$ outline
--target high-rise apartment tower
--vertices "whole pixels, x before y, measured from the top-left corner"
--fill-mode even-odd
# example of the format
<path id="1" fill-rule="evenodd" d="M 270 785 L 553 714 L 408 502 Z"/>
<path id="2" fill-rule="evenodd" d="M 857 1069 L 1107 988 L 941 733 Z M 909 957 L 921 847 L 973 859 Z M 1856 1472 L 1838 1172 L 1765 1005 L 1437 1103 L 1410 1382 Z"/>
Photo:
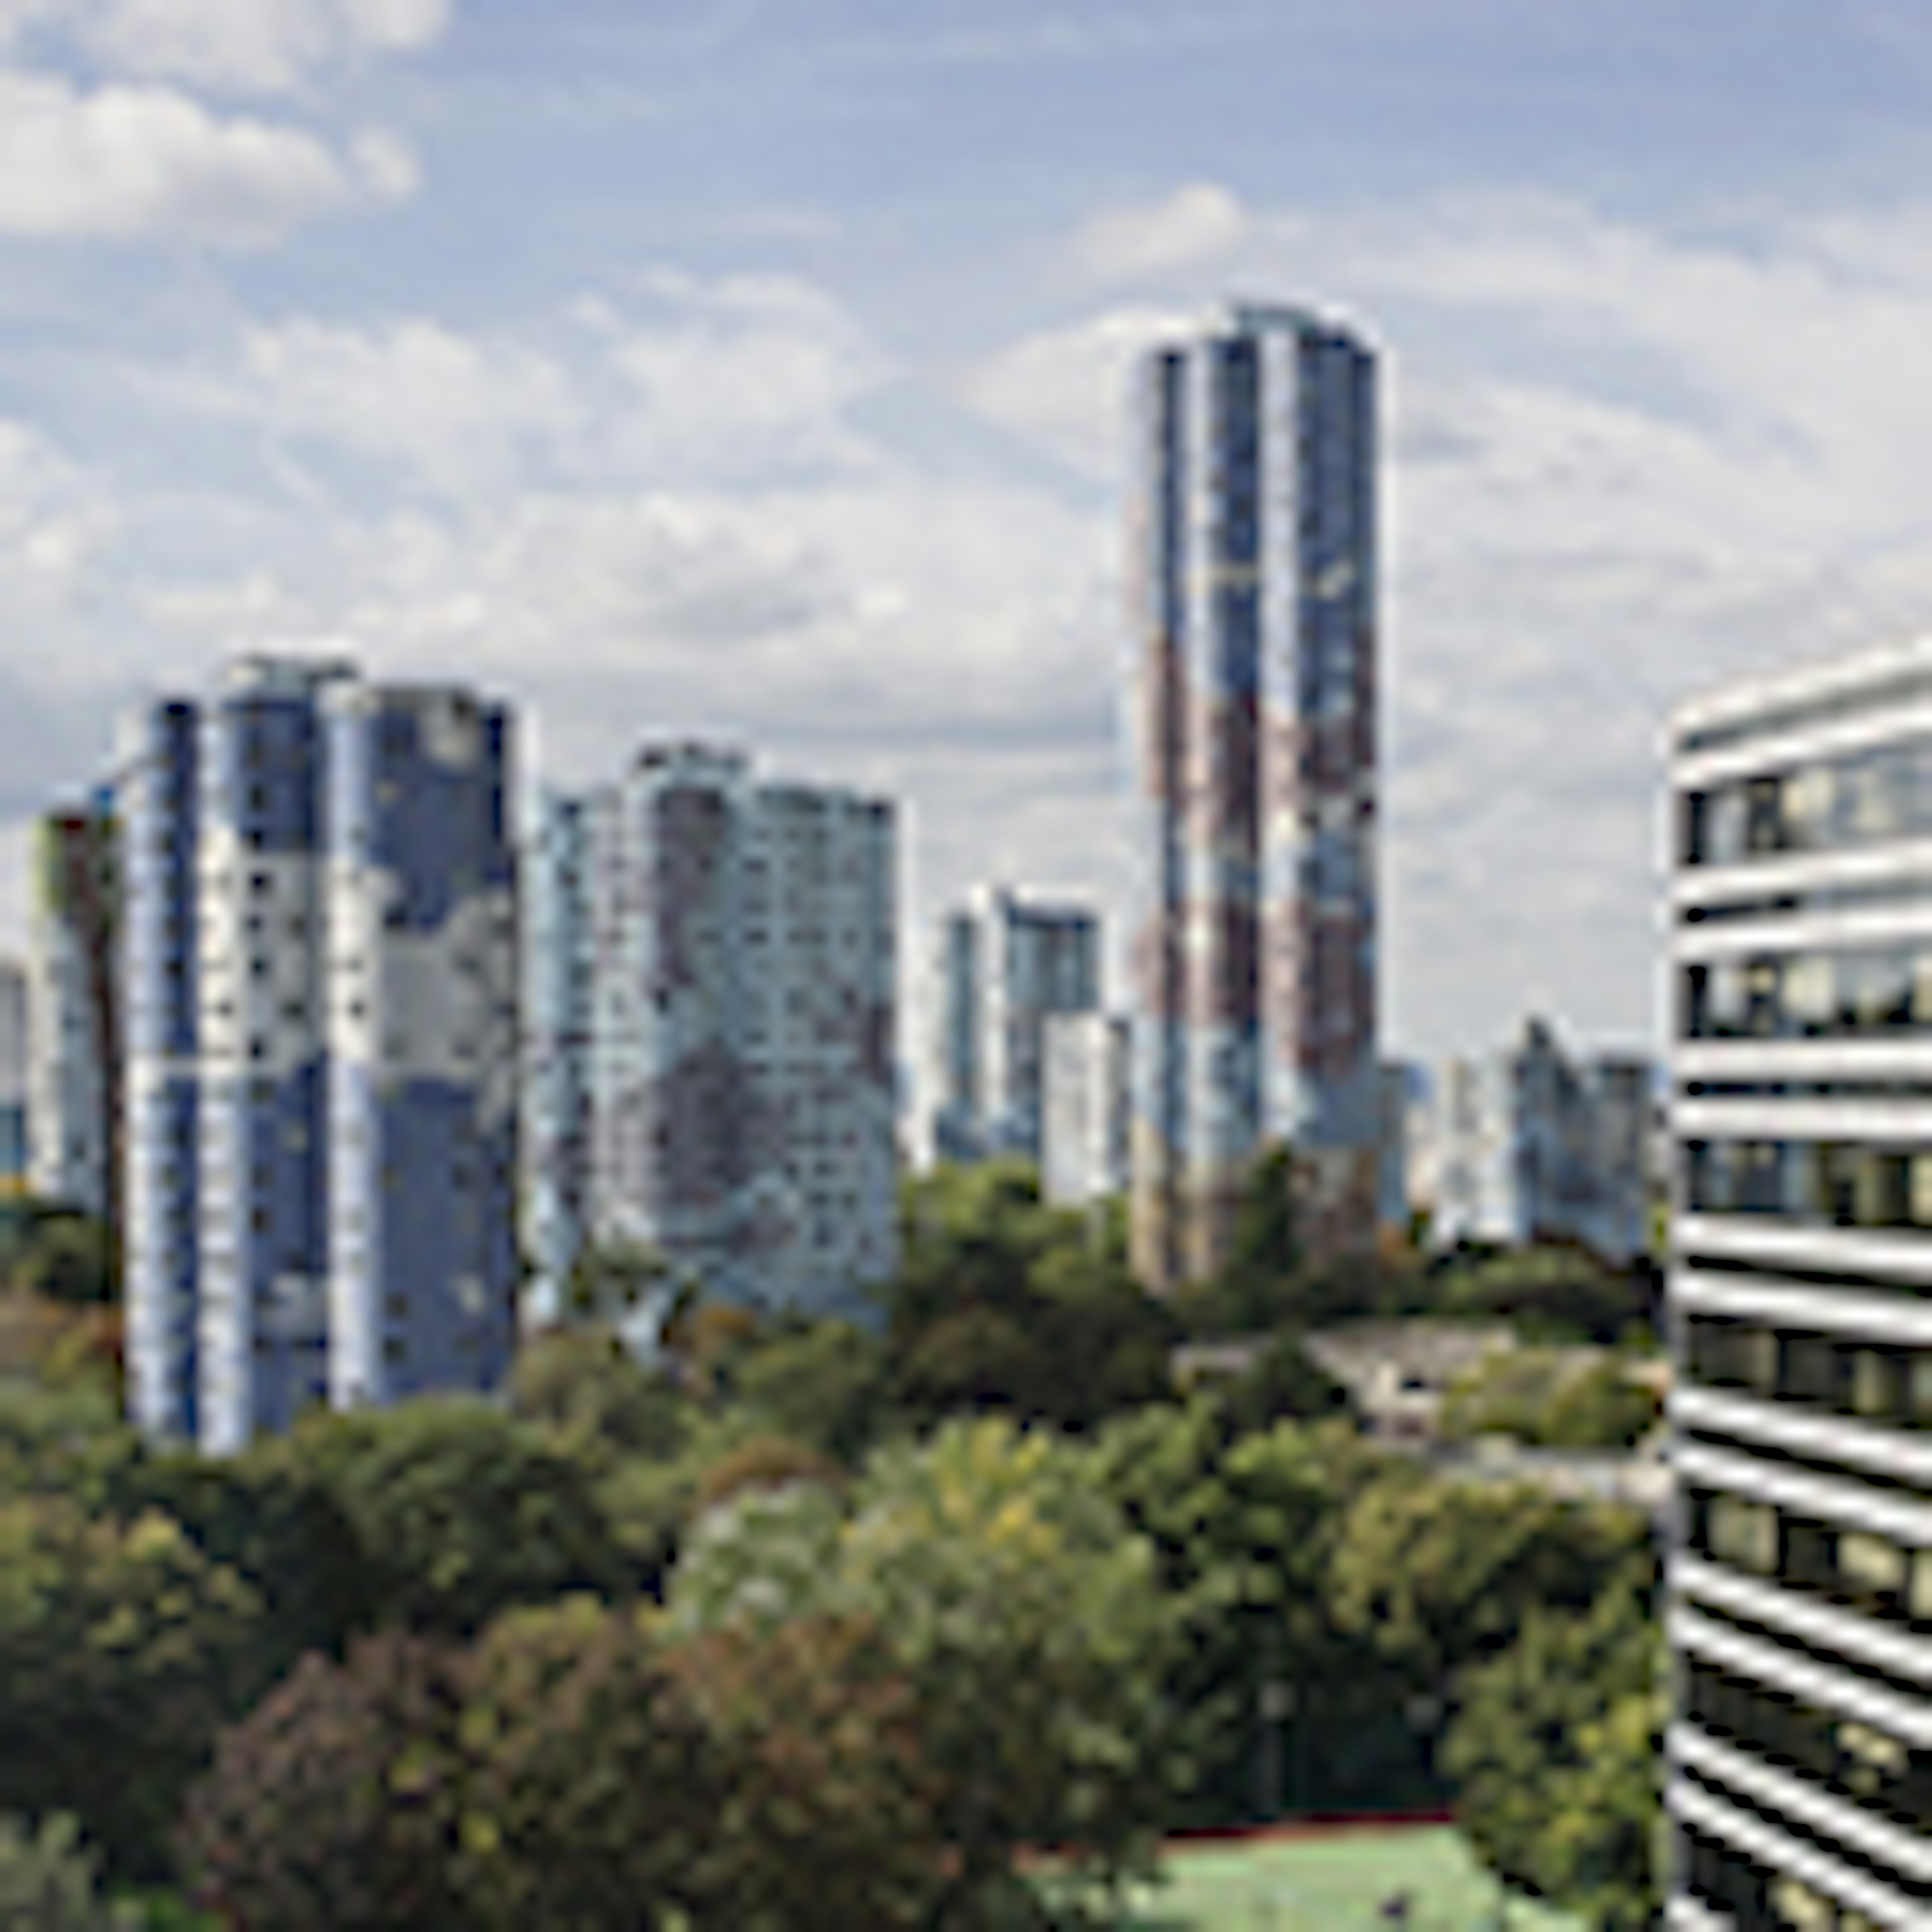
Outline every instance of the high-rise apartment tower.
<path id="1" fill-rule="evenodd" d="M 1670 1577 L 1676 1706 L 1668 1735 L 1666 1804 L 1675 1841 L 1669 1922 L 1676 1928 L 1910 1928 L 1932 1924 L 1932 644 L 1739 683 L 1678 711 L 1670 746 L 1678 860 L 1672 890 L 1674 1206 L 1669 1300 L 1678 1373 L 1671 1405 L 1679 1497 Z"/>
<path id="2" fill-rule="evenodd" d="M 551 800 L 532 851 L 543 962 L 532 962 L 536 1055 L 529 1104 L 543 1120 L 527 1190 L 541 1271 L 560 1286 L 584 1241 L 639 1244 L 712 1294 L 732 1300 L 823 1310 L 848 1304 L 896 1265 L 896 841 L 890 805 L 837 789 L 756 782 L 741 755 L 702 745 L 649 746 L 616 782 L 574 800 Z"/>
<path id="3" fill-rule="evenodd" d="M 1142 1277 L 1164 1288 L 1210 1276 L 1225 1258 L 1235 1207 L 1255 1157 L 1271 1143 L 1292 1142 L 1300 1157 L 1306 1238 L 1316 1247 L 1372 1240 L 1376 1208 L 1376 589 L 1375 361 L 1350 334 L 1293 309 L 1238 307 L 1220 327 L 1152 353 L 1142 368 L 1135 587 L 1140 675 L 1133 1249 Z"/>
<path id="4" fill-rule="evenodd" d="M 343 663 L 254 658 L 237 665 L 213 697 L 158 702 L 130 722 L 122 766 L 125 894 L 127 1268 L 131 1408 L 148 1432 L 224 1452 L 286 1426 L 308 1406 L 381 1406 L 417 1392 L 494 1387 L 509 1365 L 520 1268 L 515 1236 L 517 1012 L 510 716 L 461 688 L 368 685 Z"/>

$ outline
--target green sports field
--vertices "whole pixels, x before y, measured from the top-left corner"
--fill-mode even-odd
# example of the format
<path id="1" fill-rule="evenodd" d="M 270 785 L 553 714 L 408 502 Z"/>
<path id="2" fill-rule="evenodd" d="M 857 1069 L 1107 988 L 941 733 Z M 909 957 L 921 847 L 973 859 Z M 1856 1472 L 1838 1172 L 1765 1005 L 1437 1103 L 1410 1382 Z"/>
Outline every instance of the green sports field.
<path id="1" fill-rule="evenodd" d="M 1136 1897 L 1132 1912 L 1120 1922 L 1125 1932 L 1390 1932 L 1381 1906 L 1397 1893 L 1409 1895 L 1408 1932 L 1490 1932 L 1504 1924 L 1514 1932 L 1581 1932 L 1574 1920 L 1517 1900 L 1501 1918 L 1498 1890 L 1451 1828 L 1346 1830 L 1282 1841 L 1186 1848 L 1168 1859 L 1166 1885 Z"/>

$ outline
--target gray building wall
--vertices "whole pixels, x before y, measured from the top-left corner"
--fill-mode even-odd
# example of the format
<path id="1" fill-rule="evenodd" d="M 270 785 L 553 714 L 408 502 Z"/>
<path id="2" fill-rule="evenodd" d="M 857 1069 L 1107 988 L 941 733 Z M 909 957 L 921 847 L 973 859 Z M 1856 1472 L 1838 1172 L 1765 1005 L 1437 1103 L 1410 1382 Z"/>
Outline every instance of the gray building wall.
<path id="1" fill-rule="evenodd" d="M 549 958 L 536 968 L 545 1086 L 530 1102 L 577 1119 L 536 1142 L 527 1192 L 551 1215 L 544 1267 L 565 1274 L 573 1243 L 639 1243 L 718 1296 L 745 1302 L 824 1309 L 844 1305 L 897 1265 L 896 844 L 890 805 L 834 788 L 758 782 L 742 756 L 700 745 L 648 747 L 619 780 L 581 797 L 574 842 L 553 836 L 532 850 Z M 564 1022 L 573 1010 L 586 1016 L 580 1037 Z"/>

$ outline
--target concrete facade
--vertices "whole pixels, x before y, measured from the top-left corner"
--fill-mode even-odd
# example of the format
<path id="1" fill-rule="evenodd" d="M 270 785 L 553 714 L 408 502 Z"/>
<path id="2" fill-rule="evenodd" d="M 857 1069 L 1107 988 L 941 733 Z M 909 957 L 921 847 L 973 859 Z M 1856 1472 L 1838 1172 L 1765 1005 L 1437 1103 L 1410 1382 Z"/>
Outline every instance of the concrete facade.
<path id="1" fill-rule="evenodd" d="M 1137 1271 L 1162 1288 L 1209 1276 L 1224 1258 L 1236 1208 L 1255 1160 L 1272 1143 L 1293 1142 L 1309 1187 L 1310 1238 L 1318 1249 L 1371 1240 L 1376 1211 L 1376 482 L 1375 363 L 1346 332 L 1291 309 L 1238 307 L 1220 327 L 1152 354 L 1142 368 L 1135 538 L 1140 716 L 1133 1242 Z"/>
<path id="2" fill-rule="evenodd" d="M 420 1392 L 492 1388 L 507 1371 L 514 1342 L 517 998 L 511 718 L 504 709 L 458 688 L 372 686 L 340 662 L 254 658 L 236 665 L 214 696 L 159 701 L 130 722 L 125 742 L 128 1274 L 130 1408 L 146 1432 L 225 1453 L 287 1426 L 305 1407 L 382 1406 Z"/>
<path id="3" fill-rule="evenodd" d="M 1126 1193 L 1130 1183 L 1132 1057 L 1130 1024 L 1123 1017 L 1092 1011 L 1048 1016 L 1043 1029 L 1042 1127 L 1041 1156 L 1043 1191 L 1048 1200 L 1064 1205 L 1082 1205 Z"/>

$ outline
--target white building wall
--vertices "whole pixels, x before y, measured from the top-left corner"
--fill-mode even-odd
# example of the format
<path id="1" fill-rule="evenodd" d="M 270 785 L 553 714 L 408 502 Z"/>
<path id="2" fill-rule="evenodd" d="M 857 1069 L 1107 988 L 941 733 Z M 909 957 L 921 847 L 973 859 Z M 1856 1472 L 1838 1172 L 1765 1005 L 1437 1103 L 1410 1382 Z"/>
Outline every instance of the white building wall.
<path id="1" fill-rule="evenodd" d="M 1932 1242 L 1932 644 L 1924 641 L 1732 686 L 1681 709 L 1672 722 L 1671 788 L 1678 850 L 1670 898 L 1674 1178 L 1669 1298 L 1677 1376 L 1671 1406 L 1679 1501 L 1668 1577 L 1678 1708 L 1666 1738 L 1666 1803 L 1672 1829 L 1672 1924 L 1923 1927 L 1932 1886 L 1926 1771 L 1932 1760 L 1932 1472 L 1923 1432 L 1932 1417 L 1932 1332 L 1925 1306 Z"/>
<path id="2" fill-rule="evenodd" d="M 1042 1182 L 1046 1198 L 1060 1204 L 1080 1205 L 1124 1193 L 1128 1187 L 1132 1098 L 1130 1024 L 1126 1018 L 1094 1012 L 1048 1015 L 1043 1026 Z"/>

